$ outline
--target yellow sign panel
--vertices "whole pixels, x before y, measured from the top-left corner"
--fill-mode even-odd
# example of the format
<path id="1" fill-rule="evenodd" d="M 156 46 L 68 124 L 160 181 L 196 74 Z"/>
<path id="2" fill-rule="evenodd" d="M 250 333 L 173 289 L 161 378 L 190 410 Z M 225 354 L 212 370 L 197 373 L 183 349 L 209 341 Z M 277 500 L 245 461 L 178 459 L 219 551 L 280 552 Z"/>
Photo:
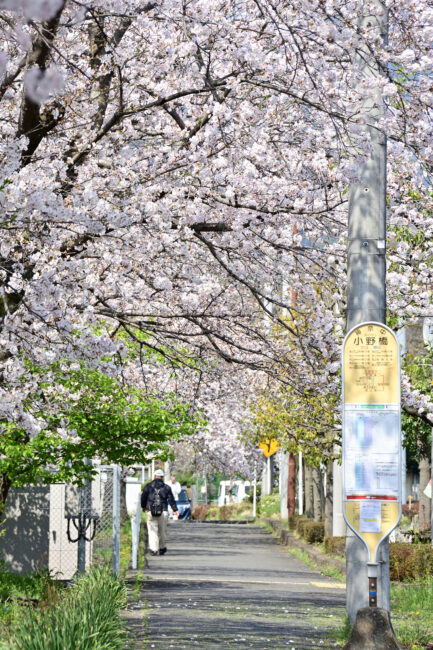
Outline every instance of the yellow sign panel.
<path id="1" fill-rule="evenodd" d="M 344 514 L 347 524 L 364 542 L 368 548 L 370 561 L 375 563 L 377 550 L 381 541 L 388 535 L 398 523 L 401 511 L 401 433 L 400 410 L 400 370 L 399 347 L 394 333 L 384 325 L 374 322 L 366 322 L 352 329 L 346 337 L 343 348 L 343 456 Z"/>
<path id="2" fill-rule="evenodd" d="M 280 446 L 279 442 L 275 439 L 267 439 L 263 442 L 259 443 L 259 447 L 263 453 L 266 457 L 269 457 L 276 453 L 280 448 Z"/>
<path id="3" fill-rule="evenodd" d="M 363 539 L 369 551 L 369 558 L 371 562 L 375 562 L 377 549 L 381 540 L 389 534 L 398 523 L 400 518 L 400 510 L 398 501 L 380 501 L 372 502 L 361 500 L 350 500 L 345 502 L 345 517 L 347 522 L 357 535 Z M 362 511 L 364 505 L 369 506 L 375 505 L 379 508 L 377 515 L 370 506 L 370 513 L 367 512 L 367 517 Z"/>
<path id="4" fill-rule="evenodd" d="M 377 323 L 367 323 L 355 328 L 346 339 L 344 350 L 344 395 L 345 403 L 370 404 L 398 404 L 400 400 L 399 361 L 399 355 L 398 342 L 391 331 Z"/>

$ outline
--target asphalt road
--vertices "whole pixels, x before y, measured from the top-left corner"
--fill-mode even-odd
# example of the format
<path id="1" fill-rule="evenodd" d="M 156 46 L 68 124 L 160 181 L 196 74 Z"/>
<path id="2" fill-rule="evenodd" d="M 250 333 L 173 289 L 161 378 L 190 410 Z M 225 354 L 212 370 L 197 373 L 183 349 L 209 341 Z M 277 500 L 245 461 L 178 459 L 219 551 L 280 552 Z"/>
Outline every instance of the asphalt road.
<path id="1" fill-rule="evenodd" d="M 168 552 L 163 556 L 148 556 L 139 601 L 131 602 L 128 617 L 136 648 L 164 650 L 172 648 L 176 650 L 198 648 L 205 650 L 253 648 L 263 650 L 327 648 L 336 648 L 335 635 L 343 622 L 345 591 L 344 585 L 322 575 L 291 556 L 271 535 L 257 526 L 245 525 L 180 522 L 169 523 Z M 143 613 L 147 621 L 144 632 L 142 628 Z"/>

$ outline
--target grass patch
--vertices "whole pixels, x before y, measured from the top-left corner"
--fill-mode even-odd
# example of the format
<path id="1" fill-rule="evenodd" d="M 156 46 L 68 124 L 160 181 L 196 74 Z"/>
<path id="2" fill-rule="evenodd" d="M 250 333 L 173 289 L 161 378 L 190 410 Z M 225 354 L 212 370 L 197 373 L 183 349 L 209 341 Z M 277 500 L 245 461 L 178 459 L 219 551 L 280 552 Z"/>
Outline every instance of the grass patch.
<path id="1" fill-rule="evenodd" d="M 415 650 L 421 650 L 433 643 L 433 621 L 432 617 L 433 605 L 433 578 L 430 578 L 425 584 L 408 583 L 396 584 L 391 585 L 391 614 L 392 624 L 399 642 L 403 646 Z M 342 645 L 349 639 L 351 628 L 349 620 L 346 615 L 342 625 L 335 639 Z"/>
<path id="2" fill-rule="evenodd" d="M 305 564 L 318 571 L 322 574 L 332 578 L 340 582 L 345 582 L 345 577 L 341 572 L 336 569 L 332 567 L 326 567 L 320 566 L 309 556 L 305 550 L 297 548 L 291 547 L 287 547 L 287 551 L 293 556 Z"/>
<path id="3" fill-rule="evenodd" d="M 147 526 L 143 517 L 141 521 L 137 562 L 137 571 L 133 580 L 128 583 L 128 599 L 129 603 L 139 603 L 140 610 L 142 611 L 142 638 L 133 633 L 129 641 L 125 646 L 125 650 L 128 648 L 132 649 L 146 647 L 147 633 L 147 619 L 148 605 L 141 595 L 144 587 L 144 583 L 147 579 L 144 574 L 144 570 L 146 566 L 146 560 L 145 556 L 147 545 Z"/>
<path id="4" fill-rule="evenodd" d="M 63 590 L 62 586 L 57 582 L 53 578 L 47 570 L 44 570 L 31 574 L 18 575 L 9 571 L 4 564 L 0 566 L 0 616 L 1 634 L 3 635 L 22 614 L 25 607 L 44 607 L 57 602 Z"/>
<path id="5" fill-rule="evenodd" d="M 258 505 L 258 512 L 261 517 L 265 517 L 280 516 L 280 502 L 281 498 L 279 494 L 275 493 L 267 496 L 262 496 L 260 501 Z"/>
<path id="6" fill-rule="evenodd" d="M 429 643 L 433 643 L 433 579 L 432 577 L 422 584 L 409 583 L 398 585 L 391 585 L 391 613 L 393 625 L 398 639 L 404 645 L 411 645 L 414 649 L 418 648 L 422 648 Z"/>
<path id="7" fill-rule="evenodd" d="M 349 619 L 346 612 L 343 617 L 343 621 L 341 627 L 337 632 L 335 636 L 336 641 L 340 644 L 343 645 L 347 642 L 350 636 L 352 627 Z"/>
<path id="8" fill-rule="evenodd" d="M 79 578 L 73 586 L 63 592 L 57 603 L 45 607 L 27 608 L 8 631 L 4 641 L 9 650 L 84 650 L 119 650 L 125 646 L 126 634 L 123 627 L 119 612 L 126 602 L 126 590 L 123 581 L 119 581 L 108 568 L 94 567 Z"/>
<path id="9" fill-rule="evenodd" d="M 131 552 L 132 554 L 132 530 L 130 522 L 128 522 L 122 526 L 120 530 L 120 543 L 119 566 L 119 570 L 121 578 L 125 578 L 127 570 L 128 570 L 132 559 Z"/>

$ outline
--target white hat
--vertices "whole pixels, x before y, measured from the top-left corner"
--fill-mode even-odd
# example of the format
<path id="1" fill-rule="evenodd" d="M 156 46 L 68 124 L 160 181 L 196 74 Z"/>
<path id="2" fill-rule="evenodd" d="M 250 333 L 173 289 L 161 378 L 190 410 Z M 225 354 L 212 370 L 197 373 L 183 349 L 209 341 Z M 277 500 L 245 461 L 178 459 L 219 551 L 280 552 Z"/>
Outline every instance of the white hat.
<path id="1" fill-rule="evenodd" d="M 159 469 L 154 472 L 154 476 L 162 477 L 164 476 L 164 472 L 160 469 Z"/>

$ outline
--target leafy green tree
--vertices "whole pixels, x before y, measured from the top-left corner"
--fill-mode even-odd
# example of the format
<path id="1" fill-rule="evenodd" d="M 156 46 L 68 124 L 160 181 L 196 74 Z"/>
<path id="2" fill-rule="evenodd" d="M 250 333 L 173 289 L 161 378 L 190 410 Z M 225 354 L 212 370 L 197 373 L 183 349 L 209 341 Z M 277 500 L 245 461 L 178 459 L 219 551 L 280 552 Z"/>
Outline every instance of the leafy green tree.
<path id="1" fill-rule="evenodd" d="M 145 461 L 152 452 L 163 459 L 168 457 L 173 439 L 196 432 L 205 422 L 200 412 L 194 412 L 189 405 L 181 402 L 172 393 L 165 394 L 163 398 L 147 395 L 137 388 L 123 384 L 118 377 L 109 377 L 96 370 L 87 369 L 84 365 L 74 370 L 70 364 L 58 364 L 47 369 L 29 366 L 29 372 L 40 375 L 37 392 L 28 398 L 24 408 L 44 422 L 39 434 L 33 437 L 14 424 L 2 422 L 3 431 L 0 441 L 0 472 L 1 480 L 0 507 L 4 502 L 10 487 L 40 483 L 47 484 L 59 481 L 81 481 L 92 473 L 92 468 L 86 464 L 85 459 L 96 458 L 103 462 L 119 464 L 125 466 Z M 55 383 L 51 382 L 54 370 Z M 51 379 L 44 382 L 45 375 Z"/>
<path id="2" fill-rule="evenodd" d="M 416 410 L 405 407 L 402 411 L 402 427 L 404 434 L 403 443 L 410 457 L 414 458 L 418 461 L 422 458 L 428 458 L 430 455 L 430 451 L 432 424 L 428 419 L 425 414 L 420 414 Z M 432 392 L 433 352 L 432 348 L 426 348 L 426 355 L 416 356 L 408 354 L 404 360 L 403 369 L 409 379 L 414 390 L 419 391 L 420 396 L 430 396 Z"/>

